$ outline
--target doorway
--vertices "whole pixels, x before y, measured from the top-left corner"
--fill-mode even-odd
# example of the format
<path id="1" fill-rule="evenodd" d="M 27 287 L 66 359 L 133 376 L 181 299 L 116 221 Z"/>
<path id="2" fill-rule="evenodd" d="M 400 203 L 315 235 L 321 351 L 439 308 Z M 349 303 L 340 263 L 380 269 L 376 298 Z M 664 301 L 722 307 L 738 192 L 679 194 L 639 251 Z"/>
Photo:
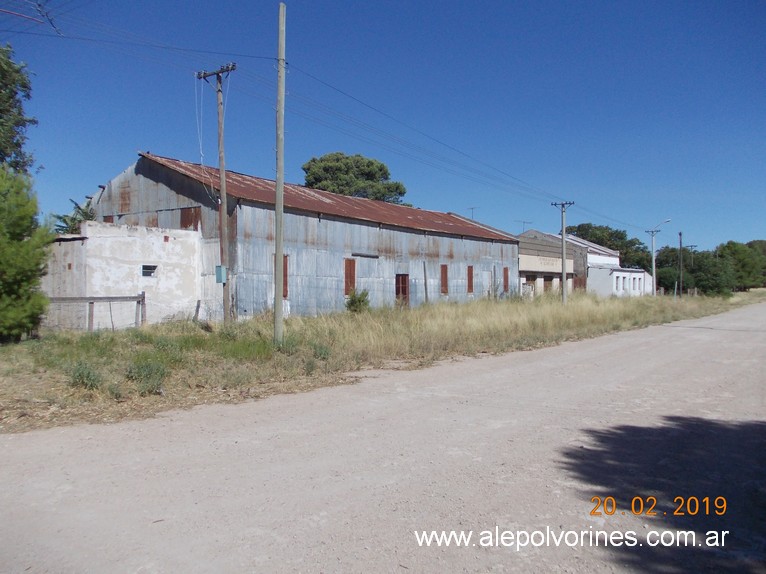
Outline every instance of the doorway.
<path id="1" fill-rule="evenodd" d="M 409 274 L 396 274 L 395 281 L 395 293 L 397 306 L 409 306 Z"/>

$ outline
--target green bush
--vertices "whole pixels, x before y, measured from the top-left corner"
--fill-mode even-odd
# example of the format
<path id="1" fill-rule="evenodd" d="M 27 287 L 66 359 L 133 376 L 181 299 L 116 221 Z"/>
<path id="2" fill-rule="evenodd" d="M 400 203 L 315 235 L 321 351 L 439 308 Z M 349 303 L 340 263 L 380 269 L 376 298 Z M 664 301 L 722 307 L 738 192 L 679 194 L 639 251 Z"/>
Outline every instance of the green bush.
<path id="1" fill-rule="evenodd" d="M 357 313 L 367 311 L 370 309 L 369 294 L 367 290 L 363 290 L 358 292 L 356 290 L 352 290 L 349 295 L 348 299 L 346 302 L 346 309 L 353 313 Z"/>
<path id="2" fill-rule="evenodd" d="M 153 345 L 156 352 L 163 364 L 176 365 L 181 364 L 184 359 L 184 354 L 179 341 L 166 337 L 157 337 L 154 342 Z"/>
<path id="3" fill-rule="evenodd" d="M 291 333 L 287 333 L 284 337 L 281 345 L 278 345 L 278 350 L 282 353 L 286 355 L 294 355 L 299 351 L 300 347 L 300 339 L 295 335 Z"/>
<path id="4" fill-rule="evenodd" d="M 129 366 L 126 374 L 126 378 L 136 383 L 137 389 L 140 396 L 157 395 L 163 394 L 162 384 L 168 373 L 167 369 L 162 363 L 156 362 L 135 362 Z"/>
<path id="5" fill-rule="evenodd" d="M 100 374 L 87 363 L 83 361 L 77 361 L 71 369 L 69 385 L 75 388 L 82 388 L 88 390 L 96 390 L 101 387 L 102 381 Z"/>
<path id="6" fill-rule="evenodd" d="M 331 349 L 326 345 L 322 343 L 316 342 L 312 342 L 311 345 L 313 350 L 313 354 L 314 358 L 322 360 L 328 360 L 331 354 Z"/>
<path id="7" fill-rule="evenodd" d="M 118 401 L 122 399 L 124 395 L 122 390 L 119 384 L 115 383 L 111 383 L 106 387 L 106 391 L 109 397 L 113 399 Z"/>

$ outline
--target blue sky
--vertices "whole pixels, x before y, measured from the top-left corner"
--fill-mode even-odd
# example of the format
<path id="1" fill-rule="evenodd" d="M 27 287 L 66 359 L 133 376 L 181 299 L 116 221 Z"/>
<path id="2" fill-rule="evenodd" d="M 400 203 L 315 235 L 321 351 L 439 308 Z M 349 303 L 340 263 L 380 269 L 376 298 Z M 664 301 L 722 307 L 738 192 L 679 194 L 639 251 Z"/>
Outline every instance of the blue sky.
<path id="1" fill-rule="evenodd" d="M 590 222 L 619 228 L 649 244 L 646 231 L 667 218 L 656 245 L 677 245 L 680 230 L 685 242 L 706 250 L 728 240 L 766 239 L 766 1 L 677 2 L 577 1 L 320 1 L 287 1 L 286 181 L 303 183 L 302 165 L 312 157 L 335 151 L 374 157 L 389 165 L 391 177 L 408 187 L 405 200 L 420 208 L 455 212 L 516 234 L 528 227 L 557 232 L 561 213 L 550 202 L 575 201 L 567 213 L 567 224 Z M 217 166 L 215 92 L 194 74 L 233 61 L 239 66 L 226 83 L 226 168 L 266 178 L 275 178 L 275 116 L 278 1 L 211 2 L 163 0 L 120 2 L 49 0 L 43 3 L 55 29 L 29 0 L 0 0 L 0 42 L 12 44 L 16 60 L 27 63 L 34 89 L 26 108 L 40 123 L 29 130 L 28 148 L 44 168 L 34 178 L 42 213 L 62 213 L 130 166 L 141 151 Z"/>

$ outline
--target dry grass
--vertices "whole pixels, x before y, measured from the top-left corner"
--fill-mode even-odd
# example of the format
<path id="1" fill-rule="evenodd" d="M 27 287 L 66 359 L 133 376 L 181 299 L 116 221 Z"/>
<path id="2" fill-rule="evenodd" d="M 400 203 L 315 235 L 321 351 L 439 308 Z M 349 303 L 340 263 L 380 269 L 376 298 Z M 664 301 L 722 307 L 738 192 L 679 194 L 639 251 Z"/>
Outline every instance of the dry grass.
<path id="1" fill-rule="evenodd" d="M 160 411 L 216 402 L 234 402 L 352 382 L 355 378 L 347 373 L 368 367 L 379 368 L 395 363 L 400 367 L 415 368 L 449 357 L 530 349 L 617 331 L 721 312 L 743 304 L 766 300 L 766 290 L 757 290 L 727 299 L 698 297 L 679 300 L 671 298 L 601 299 L 575 294 L 564 308 L 556 298 L 540 298 L 534 301 L 477 301 L 467 305 L 437 304 L 410 310 L 385 309 L 359 314 L 343 313 L 312 318 L 294 317 L 286 321 L 284 343 L 278 350 L 271 345 L 272 317 L 264 316 L 230 326 L 209 328 L 192 322 L 176 322 L 119 332 L 75 333 L 47 333 L 42 339 L 0 348 L 0 432 L 14 432 L 80 422 L 107 422 L 150 416 Z"/>

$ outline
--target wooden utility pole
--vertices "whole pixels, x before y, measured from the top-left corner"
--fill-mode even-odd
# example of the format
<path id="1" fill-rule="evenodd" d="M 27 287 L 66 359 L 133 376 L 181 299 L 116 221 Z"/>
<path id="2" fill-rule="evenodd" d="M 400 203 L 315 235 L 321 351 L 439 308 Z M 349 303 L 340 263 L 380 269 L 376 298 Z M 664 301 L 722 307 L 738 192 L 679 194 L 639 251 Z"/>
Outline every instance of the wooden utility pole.
<path id="1" fill-rule="evenodd" d="M 283 288 L 284 266 L 283 227 L 284 197 L 284 123 L 285 77 L 285 37 L 286 5 L 281 1 L 279 8 L 278 68 L 277 110 L 276 119 L 276 163 L 275 234 L 275 266 L 274 279 L 275 283 L 274 316 L 274 345 L 281 346 L 283 342 Z"/>
<path id="2" fill-rule="evenodd" d="M 197 73 L 197 79 L 206 79 L 212 76 L 216 76 L 216 84 L 218 115 L 218 140 L 220 189 L 219 210 L 219 235 L 221 270 L 223 282 L 223 302 L 224 324 L 228 324 L 231 319 L 229 270 L 228 213 L 228 201 L 226 189 L 226 174 L 225 169 L 223 107 L 222 84 L 222 75 L 230 73 L 236 69 L 236 64 L 230 63 L 213 72 L 202 71 Z"/>
<path id="3" fill-rule="evenodd" d="M 566 210 L 569 206 L 574 205 L 574 202 L 569 201 L 565 202 L 555 202 L 550 204 L 561 209 L 561 233 L 562 243 L 561 247 L 562 269 L 561 274 L 562 296 L 562 304 L 566 305 L 567 301 L 567 282 L 566 259 Z"/>

